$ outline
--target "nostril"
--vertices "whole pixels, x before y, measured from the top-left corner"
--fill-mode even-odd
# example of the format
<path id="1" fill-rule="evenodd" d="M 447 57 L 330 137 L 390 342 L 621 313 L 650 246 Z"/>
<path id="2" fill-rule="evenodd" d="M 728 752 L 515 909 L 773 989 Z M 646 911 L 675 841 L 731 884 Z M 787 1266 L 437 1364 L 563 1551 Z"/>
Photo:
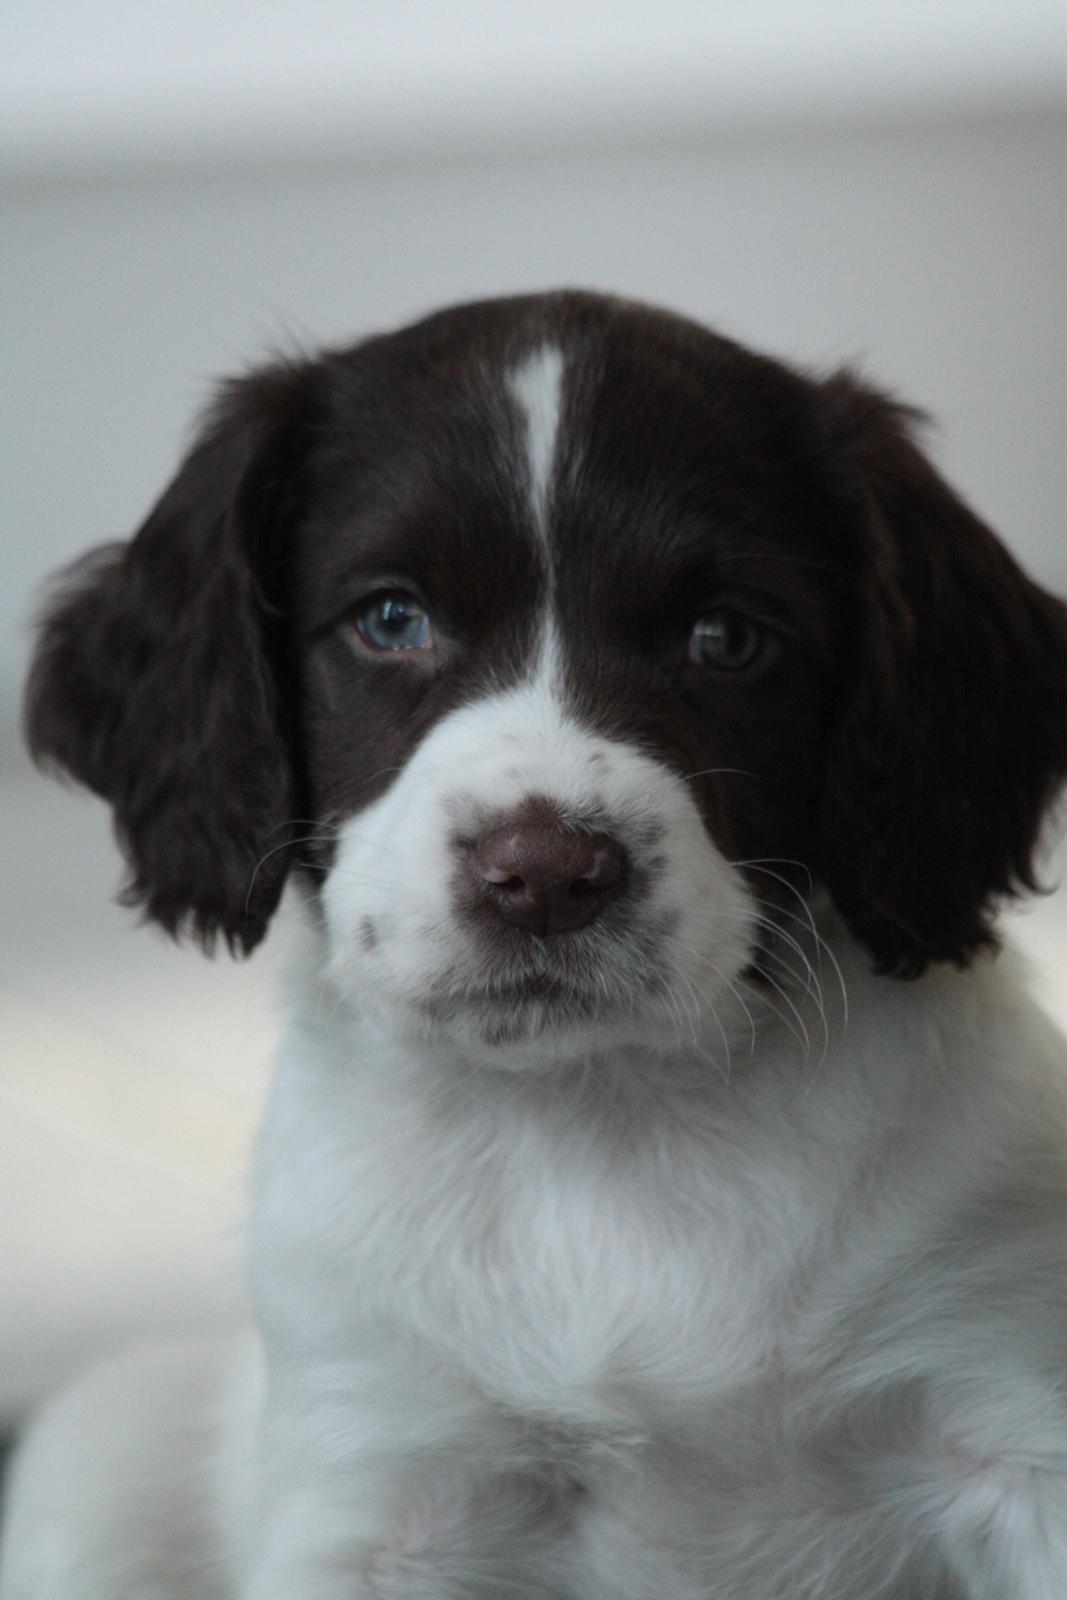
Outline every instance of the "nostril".
<path id="1" fill-rule="evenodd" d="M 524 880 L 518 875 L 504 868 L 491 865 L 483 865 L 479 870 L 484 880 L 503 889 L 521 889 L 524 885 Z"/>
<path id="2" fill-rule="evenodd" d="M 622 878 L 625 859 L 620 845 L 606 836 L 595 836 L 590 840 L 593 856 L 591 867 L 575 880 L 575 886 L 582 886 L 594 890 L 604 890 L 615 886 Z"/>

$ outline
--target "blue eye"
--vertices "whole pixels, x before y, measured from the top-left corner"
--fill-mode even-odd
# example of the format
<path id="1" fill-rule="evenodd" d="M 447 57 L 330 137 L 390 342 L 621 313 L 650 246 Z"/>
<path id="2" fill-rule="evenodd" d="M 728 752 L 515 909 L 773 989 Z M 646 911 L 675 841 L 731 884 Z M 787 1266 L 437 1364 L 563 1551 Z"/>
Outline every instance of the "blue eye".
<path id="1" fill-rule="evenodd" d="M 399 652 L 430 649 L 434 641 L 427 612 L 412 594 L 399 590 L 378 592 L 359 604 L 353 614 L 354 625 L 361 639 L 373 650 Z"/>
<path id="2" fill-rule="evenodd" d="M 698 620 L 693 629 L 688 646 L 688 660 L 696 666 L 715 668 L 723 671 L 738 672 L 752 665 L 763 652 L 767 641 L 766 632 L 755 622 L 741 613 L 727 608 L 721 608 Z"/>

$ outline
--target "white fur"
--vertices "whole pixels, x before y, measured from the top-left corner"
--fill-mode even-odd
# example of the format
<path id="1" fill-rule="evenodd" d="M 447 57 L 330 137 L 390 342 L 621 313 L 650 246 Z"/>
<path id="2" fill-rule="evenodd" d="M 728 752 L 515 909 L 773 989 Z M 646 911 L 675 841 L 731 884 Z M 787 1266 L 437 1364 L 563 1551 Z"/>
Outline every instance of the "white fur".
<path id="1" fill-rule="evenodd" d="M 548 648 L 534 678 L 459 709 L 432 730 L 381 798 L 343 826 L 324 892 L 325 926 L 309 940 L 256 1160 L 248 1253 L 257 1329 L 242 1346 L 142 1354 L 83 1381 L 41 1415 L 16 1465 L 1 1600 L 841 1600 L 1053 1600 L 1067 1592 L 1067 1416 L 1062 1391 L 1067 1343 L 1067 1126 L 1062 1043 L 1032 1006 L 1010 957 L 906 984 L 874 977 L 827 907 L 801 908 L 784 949 L 796 979 L 758 992 L 745 977 L 758 926 L 754 896 L 707 835 L 685 783 L 648 755 L 579 726 L 560 704 Z M 600 1009 L 559 1015 L 530 1006 L 524 1027 L 503 1042 L 490 1026 L 479 952 L 451 907 L 452 837 L 534 794 L 547 794 L 570 816 L 605 815 L 639 866 L 662 857 L 625 931 L 598 935 Z M 443 1016 L 425 1012 L 427 994 L 449 998 Z"/>
<path id="2" fill-rule="evenodd" d="M 542 345 L 523 358 L 509 376 L 508 385 L 523 417 L 526 433 L 528 484 L 535 525 L 543 539 L 547 538 L 546 517 L 561 414 L 564 364 L 562 352 L 555 345 Z"/>
<path id="3" fill-rule="evenodd" d="M 272 1378 L 261 1436 L 252 1429 L 260 1355 L 250 1343 L 241 1379 L 232 1350 L 138 1358 L 82 1383 L 41 1418 L 16 1472 L 3 1600 L 246 1600 L 554 1596 L 585 1600 L 852 1600 L 939 1592 L 893 1584 L 913 1555 L 931 1575 L 945 1559 L 967 1600 L 1054 1600 L 1067 1570 L 1067 1436 L 1062 1399 L 1065 1113 L 1061 1041 L 1030 1006 L 1010 958 L 904 985 L 871 977 L 851 944 L 829 926 L 851 998 L 850 1021 L 811 1062 L 773 1016 L 759 1018 L 757 1051 L 726 1082 L 686 1048 L 592 1052 L 580 1069 L 533 1076 L 472 1068 L 448 1041 L 412 1046 L 354 1011 L 313 960 L 298 989 L 257 1160 L 250 1252 L 258 1320 Z"/>

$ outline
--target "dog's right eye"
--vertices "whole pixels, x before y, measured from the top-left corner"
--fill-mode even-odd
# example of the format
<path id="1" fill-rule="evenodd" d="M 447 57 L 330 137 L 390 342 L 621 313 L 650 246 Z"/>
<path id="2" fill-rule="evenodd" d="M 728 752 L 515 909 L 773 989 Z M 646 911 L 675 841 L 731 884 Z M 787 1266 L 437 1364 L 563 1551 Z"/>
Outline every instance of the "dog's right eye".
<path id="1" fill-rule="evenodd" d="M 364 644 L 376 651 L 401 652 L 432 649 L 433 637 L 428 614 L 415 595 L 401 590 L 389 590 L 373 594 L 359 604 L 352 613 L 352 621 L 356 632 Z"/>

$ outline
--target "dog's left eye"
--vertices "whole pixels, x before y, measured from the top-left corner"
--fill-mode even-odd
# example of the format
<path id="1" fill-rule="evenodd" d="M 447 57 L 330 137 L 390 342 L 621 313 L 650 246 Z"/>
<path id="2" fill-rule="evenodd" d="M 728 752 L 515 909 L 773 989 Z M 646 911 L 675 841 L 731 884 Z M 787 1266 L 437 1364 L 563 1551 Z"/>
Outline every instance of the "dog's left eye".
<path id="1" fill-rule="evenodd" d="M 756 621 L 733 609 L 720 608 L 699 619 L 694 627 L 689 641 L 687 654 L 689 662 L 697 666 L 737 672 L 753 665 L 763 653 L 768 641 L 767 632 Z"/>
<path id="2" fill-rule="evenodd" d="M 431 648 L 433 638 L 428 614 L 416 597 L 400 589 L 376 593 L 365 600 L 351 614 L 355 629 L 364 643 L 374 650 L 398 652 Z"/>

